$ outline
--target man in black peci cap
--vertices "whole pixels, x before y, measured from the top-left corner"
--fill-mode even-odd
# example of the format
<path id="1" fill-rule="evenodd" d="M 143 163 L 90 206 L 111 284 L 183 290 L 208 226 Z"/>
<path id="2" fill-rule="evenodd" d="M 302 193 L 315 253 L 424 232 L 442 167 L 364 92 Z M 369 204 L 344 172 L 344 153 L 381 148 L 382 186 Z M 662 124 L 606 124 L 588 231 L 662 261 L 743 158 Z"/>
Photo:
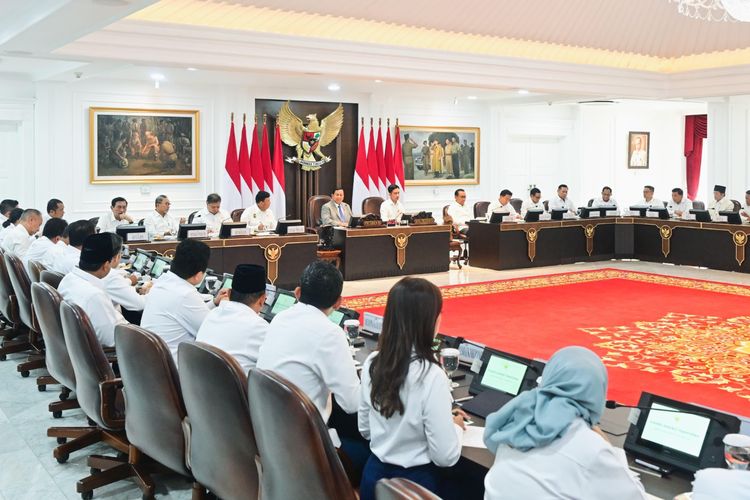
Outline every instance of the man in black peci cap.
<path id="1" fill-rule="evenodd" d="M 197 335 L 196 340 L 218 347 L 234 357 L 246 373 L 256 365 L 259 350 L 267 334 L 269 324 L 258 315 L 264 304 L 266 297 L 266 275 L 264 267 L 248 264 L 237 265 L 234 273 L 228 301 L 224 301 L 206 317 Z"/>
<path id="2" fill-rule="evenodd" d="M 119 311 L 115 309 L 112 301 L 106 292 L 102 279 L 110 272 L 111 267 L 110 262 L 117 250 L 113 247 L 111 235 L 106 233 L 88 235 L 83 242 L 78 267 L 74 267 L 62 280 L 57 291 L 62 295 L 63 299 L 80 307 L 86 312 L 96 333 L 97 338 L 102 345 L 108 347 L 114 346 L 114 329 L 116 325 L 128 323 Z"/>
<path id="3" fill-rule="evenodd" d="M 734 211 L 734 205 L 731 200 L 726 197 L 726 187 L 721 185 L 715 185 L 713 194 L 714 200 L 710 202 L 707 208 L 712 219 L 713 220 L 717 220 L 719 216 L 719 212 L 726 211 Z"/>

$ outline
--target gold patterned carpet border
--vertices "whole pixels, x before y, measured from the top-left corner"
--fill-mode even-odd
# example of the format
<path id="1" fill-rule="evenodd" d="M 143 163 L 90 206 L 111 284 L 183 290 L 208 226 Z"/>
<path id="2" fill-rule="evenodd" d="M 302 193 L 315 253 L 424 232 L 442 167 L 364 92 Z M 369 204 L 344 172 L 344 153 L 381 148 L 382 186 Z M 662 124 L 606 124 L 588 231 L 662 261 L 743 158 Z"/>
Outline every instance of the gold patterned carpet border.
<path id="1" fill-rule="evenodd" d="M 605 269 L 593 271 L 586 271 L 510 279 L 461 285 L 451 285 L 440 288 L 445 299 L 485 295 L 511 292 L 515 291 L 616 279 L 623 279 L 640 282 L 685 288 L 697 290 L 741 296 L 750 298 L 750 287 L 716 282 L 613 269 Z M 346 307 L 357 310 L 384 307 L 387 299 L 387 293 L 382 293 L 345 298 L 344 302 Z"/>

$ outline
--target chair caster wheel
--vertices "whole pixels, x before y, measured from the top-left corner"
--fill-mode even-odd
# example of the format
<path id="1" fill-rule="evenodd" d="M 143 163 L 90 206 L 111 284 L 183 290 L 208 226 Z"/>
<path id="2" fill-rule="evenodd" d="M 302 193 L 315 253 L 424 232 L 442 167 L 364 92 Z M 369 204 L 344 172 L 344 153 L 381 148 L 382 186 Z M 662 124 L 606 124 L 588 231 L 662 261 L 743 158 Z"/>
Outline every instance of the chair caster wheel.
<path id="1" fill-rule="evenodd" d="M 101 469 L 95 468 L 93 467 L 89 469 L 90 475 L 94 475 L 100 473 L 101 471 Z"/>
<path id="2" fill-rule="evenodd" d="M 62 417 L 62 411 L 53 411 L 52 414 L 53 418 L 58 419 Z"/>
<path id="3" fill-rule="evenodd" d="M 93 491 L 89 491 L 81 493 L 81 498 L 84 500 L 91 500 L 93 497 Z"/>
<path id="4" fill-rule="evenodd" d="M 60 401 L 64 401 L 68 400 L 69 396 L 69 393 L 60 393 L 59 398 Z"/>
<path id="5" fill-rule="evenodd" d="M 30 374 L 30 372 L 28 371 L 21 371 L 20 373 L 22 378 L 28 378 Z"/>
<path id="6" fill-rule="evenodd" d="M 67 462 L 69 458 L 69 454 L 65 453 L 66 454 L 61 454 L 60 456 L 56 457 L 57 462 L 61 464 L 63 464 Z"/>
<path id="7" fill-rule="evenodd" d="M 6 361 L 7 357 L 7 355 L 6 354 L 2 354 L 1 356 L 0 354 L 0 361 Z"/>
<path id="8" fill-rule="evenodd" d="M 56 437 L 57 444 L 61 445 L 66 443 L 67 442 L 67 438 L 63 437 L 58 437 L 57 439 Z"/>
<path id="9" fill-rule="evenodd" d="M 45 392 L 46 390 L 46 385 L 38 385 L 37 388 L 39 392 Z"/>

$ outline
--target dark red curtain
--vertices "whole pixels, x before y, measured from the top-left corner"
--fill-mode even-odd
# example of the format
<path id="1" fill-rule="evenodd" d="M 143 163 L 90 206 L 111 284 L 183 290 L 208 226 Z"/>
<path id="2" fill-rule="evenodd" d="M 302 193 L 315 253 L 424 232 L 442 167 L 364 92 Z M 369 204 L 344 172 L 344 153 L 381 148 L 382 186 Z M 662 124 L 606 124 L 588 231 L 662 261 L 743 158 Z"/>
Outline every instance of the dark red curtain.
<path id="1" fill-rule="evenodd" d="M 690 200 L 694 200 L 697 194 L 700 178 L 702 157 L 703 139 L 707 139 L 707 115 L 689 115 L 685 117 L 685 141 L 684 152 L 686 160 L 687 195 Z"/>

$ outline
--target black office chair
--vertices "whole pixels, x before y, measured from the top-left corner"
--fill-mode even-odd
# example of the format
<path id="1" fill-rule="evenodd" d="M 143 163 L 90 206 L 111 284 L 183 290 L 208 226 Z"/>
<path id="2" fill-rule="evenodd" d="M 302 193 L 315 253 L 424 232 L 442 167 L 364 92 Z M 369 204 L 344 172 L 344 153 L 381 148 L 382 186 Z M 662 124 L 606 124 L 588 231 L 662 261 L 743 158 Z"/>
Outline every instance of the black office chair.
<path id="1" fill-rule="evenodd" d="M 188 217 L 187 222 L 188 224 L 192 224 L 193 221 L 198 212 L 199 211 L 193 211 Z"/>

